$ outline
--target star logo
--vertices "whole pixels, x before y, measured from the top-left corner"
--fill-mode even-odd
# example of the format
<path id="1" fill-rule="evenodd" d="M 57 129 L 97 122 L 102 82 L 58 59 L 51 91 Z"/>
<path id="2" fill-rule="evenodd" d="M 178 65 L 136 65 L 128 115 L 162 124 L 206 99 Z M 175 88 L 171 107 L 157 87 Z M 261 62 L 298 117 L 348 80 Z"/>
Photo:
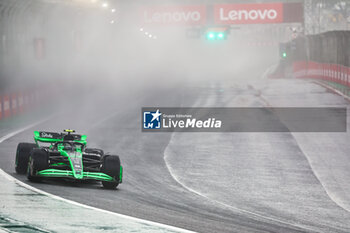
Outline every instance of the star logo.
<path id="1" fill-rule="evenodd" d="M 160 129 L 161 127 L 161 116 L 162 114 L 158 108 L 156 111 L 143 111 L 143 128 L 146 129 Z"/>
<path id="2" fill-rule="evenodd" d="M 152 122 L 157 119 L 158 122 L 159 120 L 159 116 L 161 116 L 161 113 L 159 113 L 159 109 L 156 109 L 158 110 L 154 113 L 151 113 L 151 114 L 153 117 L 151 121 Z"/>

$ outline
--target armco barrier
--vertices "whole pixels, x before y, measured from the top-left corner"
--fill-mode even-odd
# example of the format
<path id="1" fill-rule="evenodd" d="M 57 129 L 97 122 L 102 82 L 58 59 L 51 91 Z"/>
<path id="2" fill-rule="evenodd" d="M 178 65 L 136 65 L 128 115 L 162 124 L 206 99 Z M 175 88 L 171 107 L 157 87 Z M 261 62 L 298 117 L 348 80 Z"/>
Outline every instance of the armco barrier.
<path id="1" fill-rule="evenodd" d="M 350 68 L 342 65 L 317 63 L 317 62 L 298 61 L 293 63 L 293 76 L 296 78 L 308 78 L 321 80 L 328 81 L 340 84 L 345 86 L 350 87 Z"/>

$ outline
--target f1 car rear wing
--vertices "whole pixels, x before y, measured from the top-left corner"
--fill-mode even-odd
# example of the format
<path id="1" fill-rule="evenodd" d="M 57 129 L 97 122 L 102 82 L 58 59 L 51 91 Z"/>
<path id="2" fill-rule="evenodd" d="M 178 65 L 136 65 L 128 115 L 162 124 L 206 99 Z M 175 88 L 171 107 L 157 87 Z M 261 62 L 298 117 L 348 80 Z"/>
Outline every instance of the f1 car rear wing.
<path id="1" fill-rule="evenodd" d="M 62 133 L 53 132 L 41 131 L 34 131 L 34 139 L 37 144 L 38 140 L 39 142 L 43 142 L 52 143 L 58 142 L 66 140 L 65 138 L 68 134 Z M 83 143 L 85 146 L 86 144 L 86 135 L 72 134 L 68 133 L 73 142 L 74 141 L 76 142 Z"/>

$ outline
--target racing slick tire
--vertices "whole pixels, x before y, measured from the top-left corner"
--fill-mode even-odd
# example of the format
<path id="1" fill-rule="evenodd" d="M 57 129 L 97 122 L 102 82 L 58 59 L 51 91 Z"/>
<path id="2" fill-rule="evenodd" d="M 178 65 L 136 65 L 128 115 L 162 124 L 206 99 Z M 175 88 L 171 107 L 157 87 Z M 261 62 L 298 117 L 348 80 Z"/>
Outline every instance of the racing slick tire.
<path id="1" fill-rule="evenodd" d="M 116 179 L 115 180 L 114 182 L 102 181 L 103 187 L 107 189 L 114 189 L 118 186 L 119 182 L 120 172 L 120 160 L 119 156 L 115 155 L 107 155 L 102 158 L 102 163 L 101 172 L 102 172 Z"/>
<path id="2" fill-rule="evenodd" d="M 17 147 L 16 153 L 15 168 L 16 172 L 19 174 L 25 174 L 27 170 L 29 157 L 32 150 L 32 149 L 37 147 L 38 146 L 34 143 L 19 143 Z"/>
<path id="3" fill-rule="evenodd" d="M 27 173 L 27 177 L 29 181 L 38 182 L 42 180 L 42 177 L 39 177 L 35 175 L 37 171 L 43 170 L 48 168 L 49 167 L 48 158 L 48 154 L 45 150 L 38 148 L 34 148 L 31 152 L 29 158 Z"/>

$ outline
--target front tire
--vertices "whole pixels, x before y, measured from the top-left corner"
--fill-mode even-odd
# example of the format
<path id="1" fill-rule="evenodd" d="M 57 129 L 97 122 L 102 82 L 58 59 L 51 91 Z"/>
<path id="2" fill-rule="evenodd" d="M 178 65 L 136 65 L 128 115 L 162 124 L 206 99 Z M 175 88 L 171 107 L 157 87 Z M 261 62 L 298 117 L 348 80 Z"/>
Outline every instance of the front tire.
<path id="1" fill-rule="evenodd" d="M 102 172 L 116 179 L 115 180 L 114 182 L 102 181 L 102 184 L 104 188 L 109 189 L 114 189 L 119 185 L 120 171 L 120 160 L 119 156 L 115 155 L 107 155 L 102 158 L 102 163 L 101 172 Z"/>
<path id="2" fill-rule="evenodd" d="M 36 174 L 37 172 L 48 168 L 49 167 L 48 162 L 48 154 L 45 150 L 38 148 L 34 148 L 31 152 L 30 154 L 27 171 L 27 176 L 28 180 L 34 182 L 38 182 L 42 180 L 42 177 L 36 176 Z"/>
<path id="3" fill-rule="evenodd" d="M 16 153 L 15 168 L 16 172 L 19 174 L 25 174 L 27 170 L 30 153 L 32 150 L 32 149 L 37 147 L 38 146 L 34 143 L 19 143 L 17 147 Z"/>

